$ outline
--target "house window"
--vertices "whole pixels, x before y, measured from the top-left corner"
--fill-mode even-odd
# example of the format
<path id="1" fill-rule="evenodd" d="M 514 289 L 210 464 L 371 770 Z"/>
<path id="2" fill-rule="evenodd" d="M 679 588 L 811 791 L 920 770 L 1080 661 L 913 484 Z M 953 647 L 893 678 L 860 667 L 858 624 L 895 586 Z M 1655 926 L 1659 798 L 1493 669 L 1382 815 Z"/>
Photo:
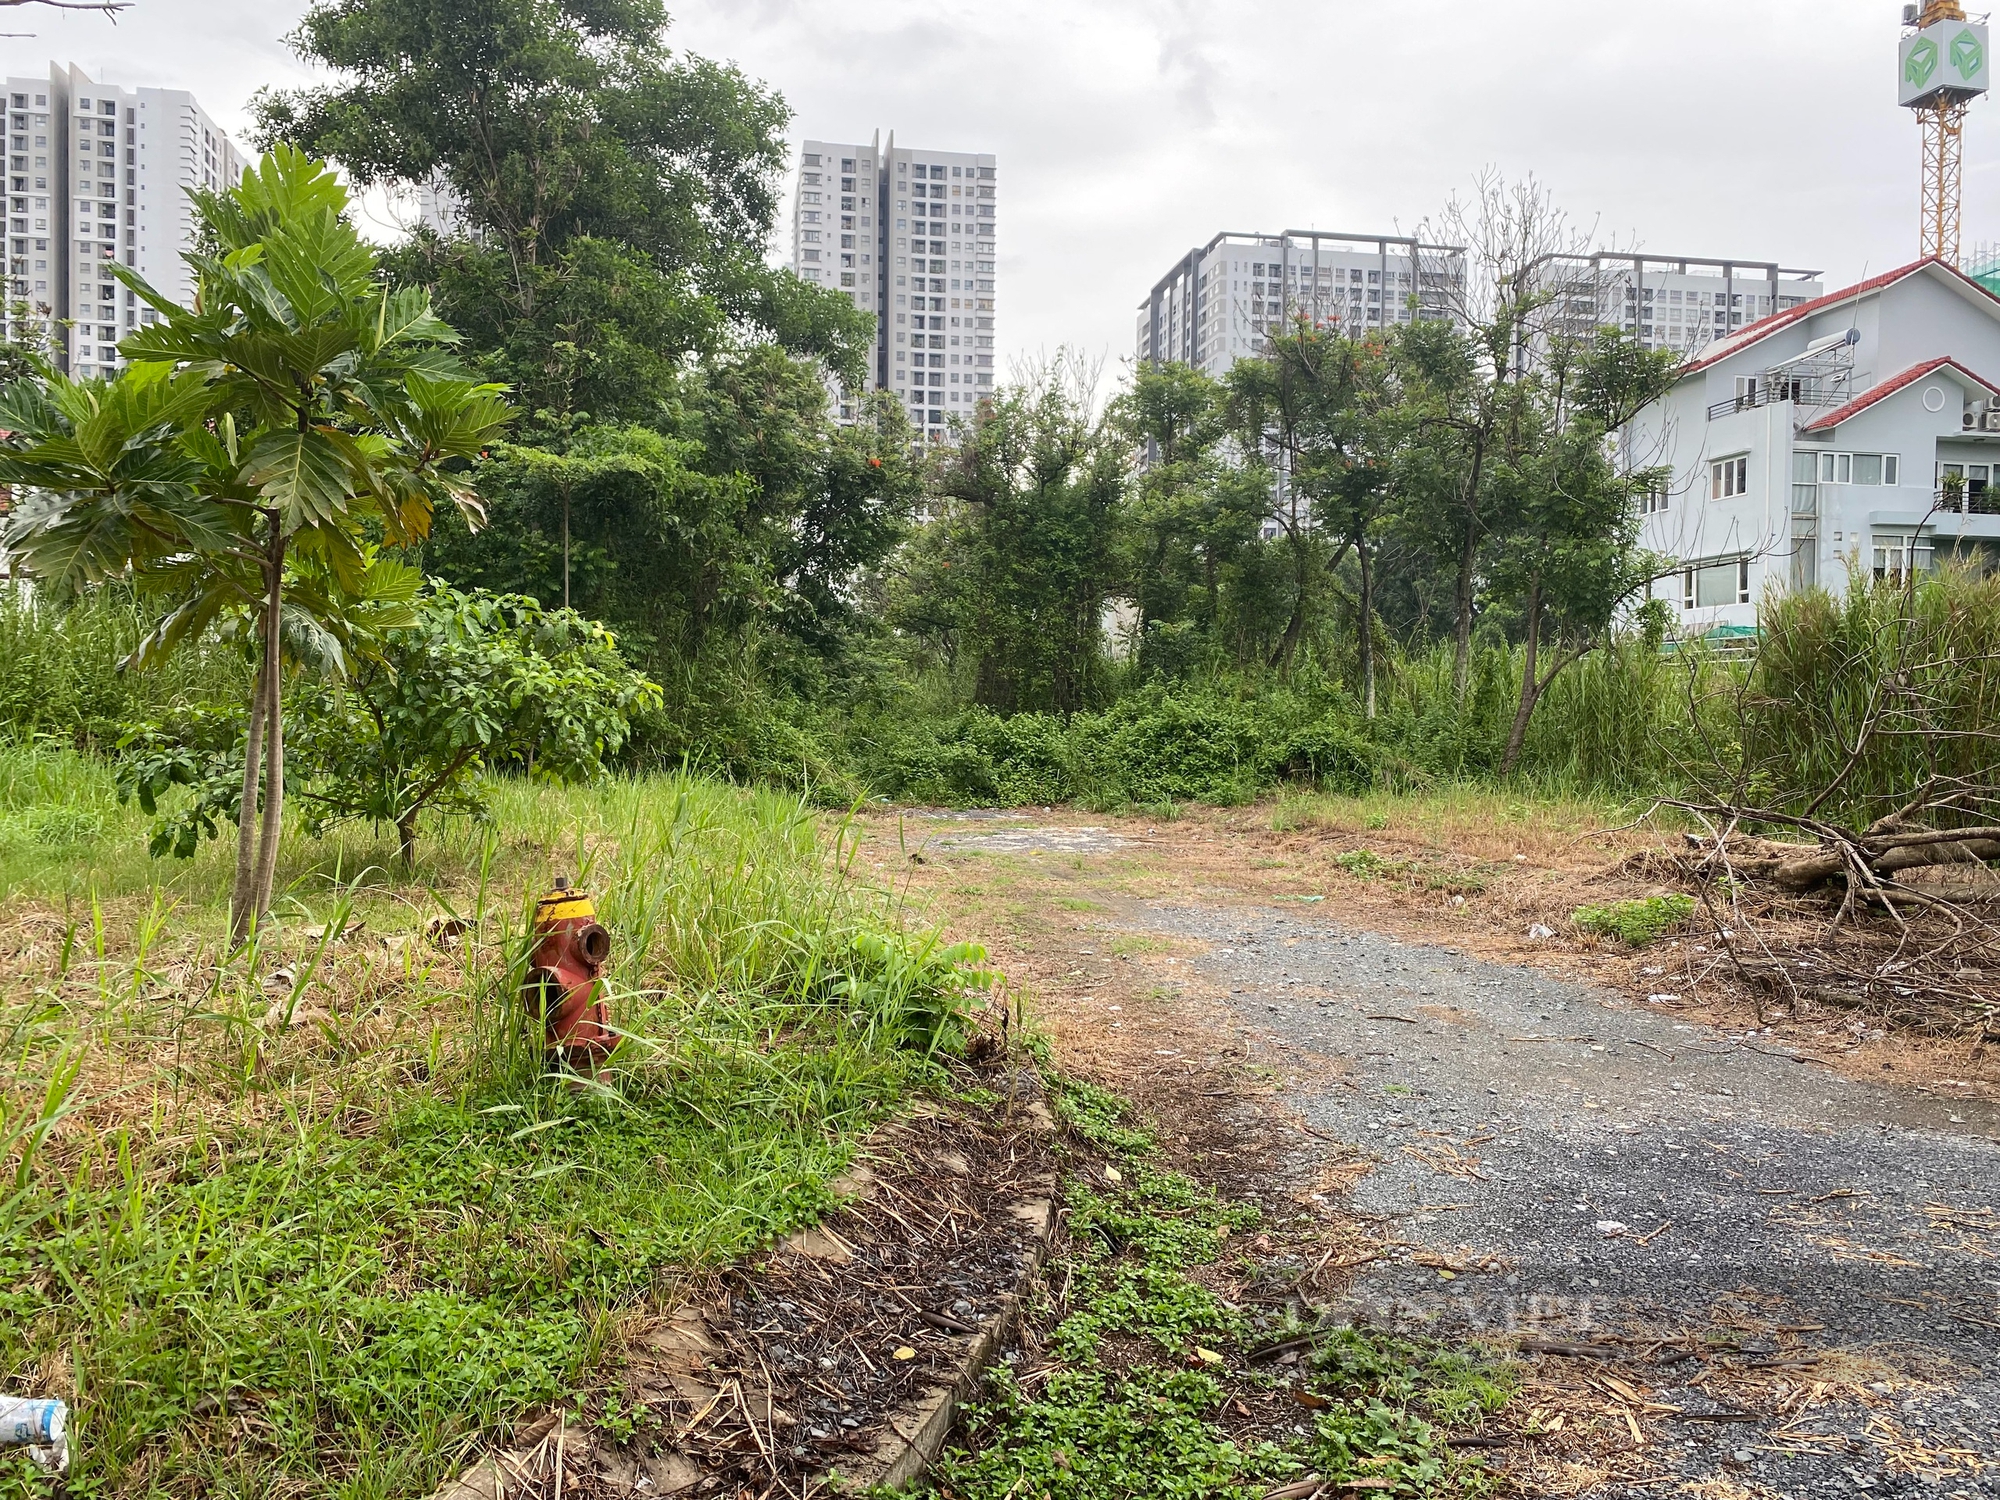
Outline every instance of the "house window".
<path id="1" fill-rule="evenodd" d="M 1740 455 L 1713 462 L 1711 466 L 1711 499 L 1733 498 L 1747 492 L 1748 455 Z"/>
<path id="2" fill-rule="evenodd" d="M 1866 454 L 1823 452 L 1819 454 L 1819 482 L 1825 484 L 1848 484 L 1874 487 L 1900 485 L 1900 456 L 1895 454 Z"/>
<path id="3" fill-rule="evenodd" d="M 1690 567 L 1683 571 L 1683 609 L 1690 611 L 1700 608 L 1715 608 L 1750 603 L 1750 566 L 1748 558 L 1744 557 Z"/>
<path id="4" fill-rule="evenodd" d="M 1639 510 L 1641 515 L 1649 515 L 1665 513 L 1669 510 L 1670 491 L 1664 481 L 1653 485 L 1639 497 Z"/>
<path id="5" fill-rule="evenodd" d="M 1916 574 L 1928 572 L 1932 566 L 1933 548 L 1931 539 L 1912 533 L 1875 533 L 1872 539 L 1873 575 L 1878 582 L 1903 583 Z"/>
<path id="6" fill-rule="evenodd" d="M 1981 514 L 1989 510 L 1987 500 L 1994 466 L 1986 464 L 1954 464 L 1939 465 L 1937 489 L 1942 492 L 1945 478 L 1959 478 L 1964 480 L 1967 509 Z"/>

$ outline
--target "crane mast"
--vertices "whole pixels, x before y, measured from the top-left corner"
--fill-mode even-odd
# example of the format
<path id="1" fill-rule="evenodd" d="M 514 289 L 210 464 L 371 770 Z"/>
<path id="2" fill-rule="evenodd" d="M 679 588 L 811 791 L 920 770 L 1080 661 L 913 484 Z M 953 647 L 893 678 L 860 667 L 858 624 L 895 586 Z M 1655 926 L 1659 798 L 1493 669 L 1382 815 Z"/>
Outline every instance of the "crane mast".
<path id="1" fill-rule="evenodd" d="M 1969 20 L 1959 0 L 1928 0 L 1903 7 L 1905 33 L 1900 54 L 1902 103 L 1918 114 L 1923 138 L 1921 254 L 1957 267 L 1961 254 L 1963 127 L 1972 101 L 1987 91 L 1990 63 L 1987 27 Z"/>

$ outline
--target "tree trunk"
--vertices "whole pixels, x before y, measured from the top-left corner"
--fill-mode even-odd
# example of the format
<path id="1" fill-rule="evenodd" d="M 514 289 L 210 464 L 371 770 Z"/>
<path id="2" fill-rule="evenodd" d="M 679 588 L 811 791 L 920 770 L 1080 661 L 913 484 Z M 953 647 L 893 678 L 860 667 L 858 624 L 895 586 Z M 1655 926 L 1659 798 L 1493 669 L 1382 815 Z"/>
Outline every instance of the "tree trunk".
<path id="1" fill-rule="evenodd" d="M 1377 716 L 1376 666 L 1372 633 L 1373 603 L 1373 576 L 1371 552 L 1364 539 L 1356 541 L 1360 575 L 1359 623 L 1359 656 L 1364 692 L 1364 716 L 1372 722 Z"/>
<path id="2" fill-rule="evenodd" d="M 1502 775 L 1511 774 L 1520 759 L 1527 731 L 1541 688 L 1538 678 L 1538 661 L 1541 614 L 1542 585 L 1538 579 L 1529 591 L 1523 674 L 1520 700 L 1509 734 L 1501 768 Z"/>
<path id="3" fill-rule="evenodd" d="M 1473 582 L 1477 551 L 1476 531 L 1468 513 L 1455 581 L 1455 605 L 1453 679 L 1455 702 L 1463 710 L 1469 686 L 1469 658 L 1474 596 Z"/>
<path id="4" fill-rule="evenodd" d="M 400 862 L 406 871 L 414 868 L 416 851 L 418 810 L 410 810 L 397 823 Z"/>
<path id="5" fill-rule="evenodd" d="M 255 829 L 268 692 L 267 672 L 260 662 L 250 705 L 245 748 L 245 764 L 240 804 L 237 860 L 231 898 L 231 946 L 240 946 L 250 933 L 256 866 Z"/>
<path id="6" fill-rule="evenodd" d="M 1453 677 L 1455 702 L 1463 710 L 1469 684 L 1469 659 L 1474 601 L 1474 578 L 1477 558 L 1479 489 L 1483 476 L 1484 444 L 1483 437 L 1475 446 L 1472 464 L 1462 506 L 1464 529 L 1455 581 L 1455 608 Z"/>
<path id="7" fill-rule="evenodd" d="M 1851 869 L 1841 849 L 1824 844 L 1797 844 L 1732 833 L 1725 845 L 1727 868 L 1750 879 L 1767 880 L 1787 890 L 1802 892 L 1846 879 Z M 1948 866 L 1983 866 L 2000 859 L 2000 840 L 1973 838 L 1889 847 L 1876 851 L 1865 834 L 1854 839 L 1855 853 L 1874 875 L 1888 877 L 1906 871 Z M 1705 863 L 1722 865 L 1724 851 L 1717 851 L 1713 840 L 1688 834 L 1689 843 L 1707 852 Z"/>
<path id="8" fill-rule="evenodd" d="M 1268 663 L 1271 667 L 1289 673 L 1305 624 L 1310 583 L 1310 562 L 1308 548 L 1296 529 L 1287 527 L 1287 536 L 1294 566 L 1295 597 L 1292 611 L 1278 647 Z"/>
<path id="9" fill-rule="evenodd" d="M 265 793 L 251 921 L 260 924 L 269 911 L 282 828 L 284 792 L 284 756 L 282 714 L 282 575 L 286 544 L 275 515 L 270 518 L 272 537 L 267 554 L 267 605 L 264 672 L 267 680 Z"/>

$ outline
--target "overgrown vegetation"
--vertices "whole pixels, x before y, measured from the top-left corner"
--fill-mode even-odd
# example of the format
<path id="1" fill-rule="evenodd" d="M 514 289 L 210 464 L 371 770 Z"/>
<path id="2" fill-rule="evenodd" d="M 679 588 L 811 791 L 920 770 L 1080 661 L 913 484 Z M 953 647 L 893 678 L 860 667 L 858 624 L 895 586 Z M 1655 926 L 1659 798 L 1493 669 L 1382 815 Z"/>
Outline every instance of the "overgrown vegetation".
<path id="1" fill-rule="evenodd" d="M 1052 1500 L 1100 1500 L 1106 1496 L 1255 1497 L 1312 1473 L 1331 1486 L 1406 1496 L 1483 1495 L 1495 1488 L 1490 1474 L 1448 1446 L 1447 1428 L 1475 1428 L 1510 1400 L 1513 1379 L 1505 1366 L 1481 1351 L 1352 1327 L 1316 1327 L 1254 1313 L 1228 1303 L 1201 1278 L 1260 1224 L 1255 1206 L 1229 1203 L 1158 1161 L 1154 1142 L 1112 1094 L 1076 1080 L 1058 1079 L 1056 1101 L 1061 1118 L 1092 1153 L 1069 1190 L 1069 1245 L 1049 1284 L 1062 1290 L 1045 1310 L 1052 1321 L 1038 1368 L 1001 1367 L 965 1431 L 965 1447 L 949 1452 L 935 1470 L 937 1491 L 950 1500 L 995 1500 L 1011 1494 L 1047 1495 Z M 1295 1339 L 1310 1352 L 1298 1376 L 1250 1358 L 1254 1350 Z M 1301 1391 L 1317 1409 L 1302 1438 L 1295 1430 Z"/>
<path id="2" fill-rule="evenodd" d="M 425 857 L 422 887 L 388 884 L 363 830 L 329 838 L 303 867 L 287 865 L 280 916 L 243 960 L 225 964 L 228 860 L 213 846 L 131 894 L 23 911 L 0 942 L 9 1069 L 0 1088 L 0 1159 L 11 1187 L 0 1217 L 0 1381 L 73 1401 L 81 1458 L 69 1493 L 421 1494 L 528 1411 L 584 1391 L 619 1319 L 692 1269 L 738 1256 L 824 1211 L 852 1140 L 933 1074 L 933 1053 L 955 1046 L 983 976 L 978 952 L 904 931 L 893 904 L 850 876 L 846 835 L 797 799 L 656 777 L 584 793 L 518 785 L 495 788 L 501 828 L 442 834 Z M 519 893 L 539 889 L 558 860 L 593 889 L 617 939 L 612 1008 L 628 1039 L 609 1066 L 588 1080 L 549 1072 L 516 998 L 526 958 Z M 103 826 L 60 850 L 70 867 L 122 857 L 136 814 L 105 807 Z M 10 803 L 29 772 L 82 777 L 74 752 L 41 751 L 39 763 L 2 760 Z M 48 888 L 9 846 L 0 851 L 16 890 Z M 43 1492 L 9 1467 L 0 1494 Z"/>

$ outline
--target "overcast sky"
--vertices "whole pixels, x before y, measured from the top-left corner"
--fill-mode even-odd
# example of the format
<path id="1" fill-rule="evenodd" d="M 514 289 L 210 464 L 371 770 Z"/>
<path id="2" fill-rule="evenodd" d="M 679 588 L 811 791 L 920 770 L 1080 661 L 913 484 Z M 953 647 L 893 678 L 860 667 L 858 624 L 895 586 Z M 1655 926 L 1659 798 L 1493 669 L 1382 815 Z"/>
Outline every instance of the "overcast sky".
<path id="1" fill-rule="evenodd" d="M 868 139 L 878 127 L 906 144 L 998 155 L 1002 206 L 1000 331 L 1005 352 L 1030 355 L 1066 344 L 1119 361 L 1130 354 L 1136 305 L 1177 258 L 1223 229 L 1409 230 L 1486 168 L 1541 178 L 1572 216 L 1622 244 L 1660 253 L 1780 260 L 1846 281 L 1916 256 L 1919 129 L 1895 104 L 1897 0 L 1437 0 L 1429 6 L 1321 0 L 680 0 L 670 42 L 736 63 L 783 94 L 795 113 L 791 138 Z M 223 123 L 240 131 L 255 87 L 306 76 L 278 38 L 307 7 L 304 0 L 139 0 L 120 23 L 28 10 L 0 11 L 8 30 L 36 30 L 35 39 L 8 41 L 11 72 L 40 72 L 49 57 L 71 59 L 120 83 L 190 87 Z M 2000 100 L 1975 106 L 1966 135 L 1966 246 L 2000 238 Z"/>

